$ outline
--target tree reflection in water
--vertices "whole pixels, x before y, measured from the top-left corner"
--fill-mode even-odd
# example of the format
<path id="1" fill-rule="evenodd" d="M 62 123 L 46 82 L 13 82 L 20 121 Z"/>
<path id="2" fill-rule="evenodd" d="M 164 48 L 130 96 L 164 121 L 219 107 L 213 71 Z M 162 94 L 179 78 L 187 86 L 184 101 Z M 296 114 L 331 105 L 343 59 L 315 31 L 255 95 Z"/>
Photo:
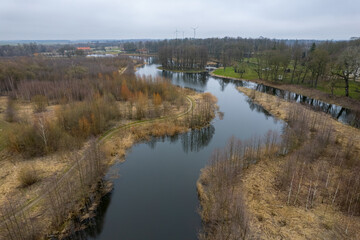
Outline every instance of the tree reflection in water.
<path id="1" fill-rule="evenodd" d="M 187 133 L 181 135 L 181 141 L 184 152 L 188 153 L 189 151 L 191 152 L 195 151 L 197 152 L 208 145 L 210 142 L 215 132 L 215 129 L 213 125 L 209 125 L 209 126 L 199 129 L 195 129 Z"/>

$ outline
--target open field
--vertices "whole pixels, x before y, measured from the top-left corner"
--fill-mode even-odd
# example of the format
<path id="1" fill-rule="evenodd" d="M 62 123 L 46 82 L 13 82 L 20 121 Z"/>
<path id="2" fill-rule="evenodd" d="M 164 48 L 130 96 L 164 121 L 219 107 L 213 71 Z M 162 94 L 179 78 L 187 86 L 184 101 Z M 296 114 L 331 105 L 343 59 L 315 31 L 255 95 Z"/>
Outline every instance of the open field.
<path id="1" fill-rule="evenodd" d="M 255 71 L 253 71 L 253 69 L 249 67 L 246 68 L 245 72 L 242 77 L 243 78 L 239 77 L 241 76 L 240 73 L 236 73 L 234 70 L 234 67 L 226 67 L 225 71 L 224 68 L 219 68 L 213 71 L 213 74 L 220 76 L 222 76 L 234 78 L 250 80 L 254 80 L 259 78 L 258 77 Z"/>

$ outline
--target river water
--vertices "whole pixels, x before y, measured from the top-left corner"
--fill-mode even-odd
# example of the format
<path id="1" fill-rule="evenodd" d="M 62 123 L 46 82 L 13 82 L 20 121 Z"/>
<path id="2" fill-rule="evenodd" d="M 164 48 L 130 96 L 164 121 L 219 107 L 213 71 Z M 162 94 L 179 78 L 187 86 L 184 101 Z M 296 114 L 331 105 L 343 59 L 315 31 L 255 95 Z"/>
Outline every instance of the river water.
<path id="1" fill-rule="evenodd" d="M 88 231 L 87 239 L 112 239 L 137 240 L 147 239 L 166 240 L 173 239 L 186 240 L 197 239 L 197 234 L 201 226 L 201 220 L 197 212 L 199 205 L 196 188 L 196 182 L 202 169 L 206 164 L 214 149 L 224 147 L 231 136 L 245 140 L 255 136 L 262 136 L 269 130 L 281 131 L 283 123 L 273 117 L 260 106 L 254 103 L 247 97 L 236 90 L 236 82 L 212 77 L 208 75 L 175 73 L 158 70 L 156 64 L 148 64 L 137 70 L 137 75 L 156 76 L 165 77 L 174 84 L 201 92 L 210 92 L 218 98 L 218 104 L 224 115 L 222 121 L 218 118 L 214 119 L 210 126 L 173 137 L 159 138 L 133 146 L 127 155 L 124 163 L 115 164 L 111 169 L 118 171 L 119 177 L 113 180 L 114 188 L 112 192 L 103 202 L 96 220 L 96 225 Z"/>

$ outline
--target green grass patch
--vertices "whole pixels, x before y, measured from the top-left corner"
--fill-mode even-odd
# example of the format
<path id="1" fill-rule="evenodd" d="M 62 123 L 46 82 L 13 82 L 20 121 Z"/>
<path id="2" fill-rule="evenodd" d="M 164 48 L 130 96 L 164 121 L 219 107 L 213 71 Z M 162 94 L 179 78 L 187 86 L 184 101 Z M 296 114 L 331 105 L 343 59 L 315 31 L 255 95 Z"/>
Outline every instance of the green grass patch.
<path id="1" fill-rule="evenodd" d="M 249 80 L 253 80 L 258 79 L 258 76 L 254 70 L 256 66 L 256 58 L 245 59 L 246 67 L 245 72 L 241 78 L 240 74 L 235 72 L 234 67 L 226 67 L 226 69 L 220 68 L 213 71 L 214 74 L 221 76 Z M 349 84 L 349 94 L 351 98 L 355 99 L 360 100 L 360 82 L 350 81 Z M 339 79 L 335 84 L 334 95 L 337 96 L 345 96 L 345 84 L 343 80 Z M 331 90 L 329 82 L 319 82 L 317 89 L 326 93 L 331 94 Z M 296 85 L 297 79 L 295 78 L 293 83 L 291 83 L 291 73 L 287 73 L 282 81 L 278 82 L 281 83 L 292 84 Z M 310 87 L 308 81 L 304 81 L 306 83 L 298 85 L 306 86 Z M 298 66 L 298 70 L 299 68 L 302 66 Z M 312 76 L 309 75 L 308 78 Z"/>
<path id="2" fill-rule="evenodd" d="M 236 73 L 233 67 L 226 67 L 226 69 L 220 68 L 213 71 L 214 74 L 222 76 L 242 79 L 251 80 L 258 79 L 258 77 L 255 71 L 249 66 L 245 69 L 245 72 L 241 78 L 239 73 Z"/>
<path id="3" fill-rule="evenodd" d="M 355 99 L 360 100 L 360 83 L 358 82 L 350 81 L 349 84 L 349 94 L 351 98 Z M 336 96 L 345 96 L 345 82 L 342 80 L 338 80 L 335 85 L 334 94 Z M 318 89 L 324 92 L 331 94 L 331 90 L 330 87 L 327 82 L 322 82 L 318 85 Z"/>

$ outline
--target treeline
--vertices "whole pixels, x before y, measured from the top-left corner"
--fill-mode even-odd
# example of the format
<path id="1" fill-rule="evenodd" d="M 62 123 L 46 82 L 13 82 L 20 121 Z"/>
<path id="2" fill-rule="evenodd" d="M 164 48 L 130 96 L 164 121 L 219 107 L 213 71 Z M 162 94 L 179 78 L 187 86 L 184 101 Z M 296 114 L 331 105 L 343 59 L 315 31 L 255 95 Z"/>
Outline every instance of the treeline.
<path id="1" fill-rule="evenodd" d="M 45 45 L 44 41 L 32 42 L 27 43 L 9 44 L 0 45 L 0 57 L 5 57 L 28 56 L 32 56 L 38 53 L 52 52 L 56 52 L 68 57 L 72 56 L 76 51 L 78 47 L 90 47 L 96 50 L 104 51 L 105 47 L 114 46 L 120 47 L 121 46 L 125 47 L 128 43 L 125 41 L 101 41 L 83 42 L 59 41 L 48 41 Z"/>
<path id="2" fill-rule="evenodd" d="M 131 62 L 126 58 L 87 58 L 83 57 L 73 58 L 65 58 L 53 59 L 37 57 L 16 57 L 10 58 L 0 59 L 0 94 L 7 94 L 11 93 L 28 100 L 35 95 L 46 94 L 49 99 L 61 99 L 61 97 L 74 98 L 74 100 L 85 97 L 82 91 L 87 88 L 85 84 L 96 84 L 96 79 L 104 77 L 105 80 L 113 74 L 117 74 L 120 68 L 124 68 Z M 72 96 L 65 96 L 64 93 L 56 93 L 56 91 L 70 91 Z"/>
<path id="3" fill-rule="evenodd" d="M 57 48 L 53 45 L 44 45 L 33 43 L 28 43 L 28 44 L 8 45 L 0 45 L 0 57 L 4 57 L 25 56 L 31 56 L 35 53 L 38 53 L 51 51 Z"/>
<path id="4" fill-rule="evenodd" d="M 202 46 L 190 45 L 180 45 L 178 46 L 164 46 L 159 49 L 158 56 L 163 68 L 167 69 L 182 70 L 204 70 L 208 60 L 208 53 L 206 47 Z"/>
<path id="5" fill-rule="evenodd" d="M 345 87 L 345 95 L 349 97 L 349 81 L 354 80 L 360 76 L 360 40 L 344 42 L 322 42 L 317 45 L 314 43 L 310 46 L 302 45 L 297 43 L 292 46 L 288 46 L 280 43 L 274 44 L 273 49 L 257 52 L 254 56 L 255 60 L 252 67 L 260 79 L 279 81 L 285 81 L 298 84 L 306 84 L 312 87 L 317 88 L 319 81 L 327 82 L 333 93 L 336 79 L 344 81 Z"/>
<path id="6" fill-rule="evenodd" d="M 176 69 L 186 69 L 189 63 L 185 49 L 193 47 L 202 48 L 206 49 L 209 59 L 214 60 L 220 66 L 227 67 L 232 66 L 241 76 L 248 71 L 254 71 L 259 79 L 284 82 L 296 84 L 304 84 L 312 87 L 317 88 L 320 82 L 333 93 L 335 90 L 337 82 L 342 81 L 344 86 L 345 95 L 349 97 L 349 82 L 360 76 L 360 40 L 342 41 L 281 40 L 262 38 L 255 39 L 239 38 L 210 38 L 208 39 L 183 39 L 156 41 L 142 42 L 133 43 L 133 48 L 147 48 L 151 52 L 158 53 L 161 58 L 161 63 L 169 68 Z"/>
<path id="7" fill-rule="evenodd" d="M 272 43 L 278 41 L 291 44 L 291 41 L 285 40 L 273 40 L 265 38 L 254 39 L 248 38 L 232 38 L 227 37 L 223 38 L 218 38 L 196 39 L 185 38 L 185 39 L 160 40 L 156 41 L 142 41 L 127 43 L 125 50 L 129 49 L 129 51 L 135 51 L 138 49 L 146 48 L 149 52 L 154 53 L 158 53 L 162 47 L 168 46 L 172 47 L 176 47 L 181 45 L 192 46 L 202 46 L 206 48 L 208 52 L 210 58 L 214 58 L 220 61 L 224 54 L 234 56 L 251 56 L 252 52 L 262 50 L 271 49 Z"/>

